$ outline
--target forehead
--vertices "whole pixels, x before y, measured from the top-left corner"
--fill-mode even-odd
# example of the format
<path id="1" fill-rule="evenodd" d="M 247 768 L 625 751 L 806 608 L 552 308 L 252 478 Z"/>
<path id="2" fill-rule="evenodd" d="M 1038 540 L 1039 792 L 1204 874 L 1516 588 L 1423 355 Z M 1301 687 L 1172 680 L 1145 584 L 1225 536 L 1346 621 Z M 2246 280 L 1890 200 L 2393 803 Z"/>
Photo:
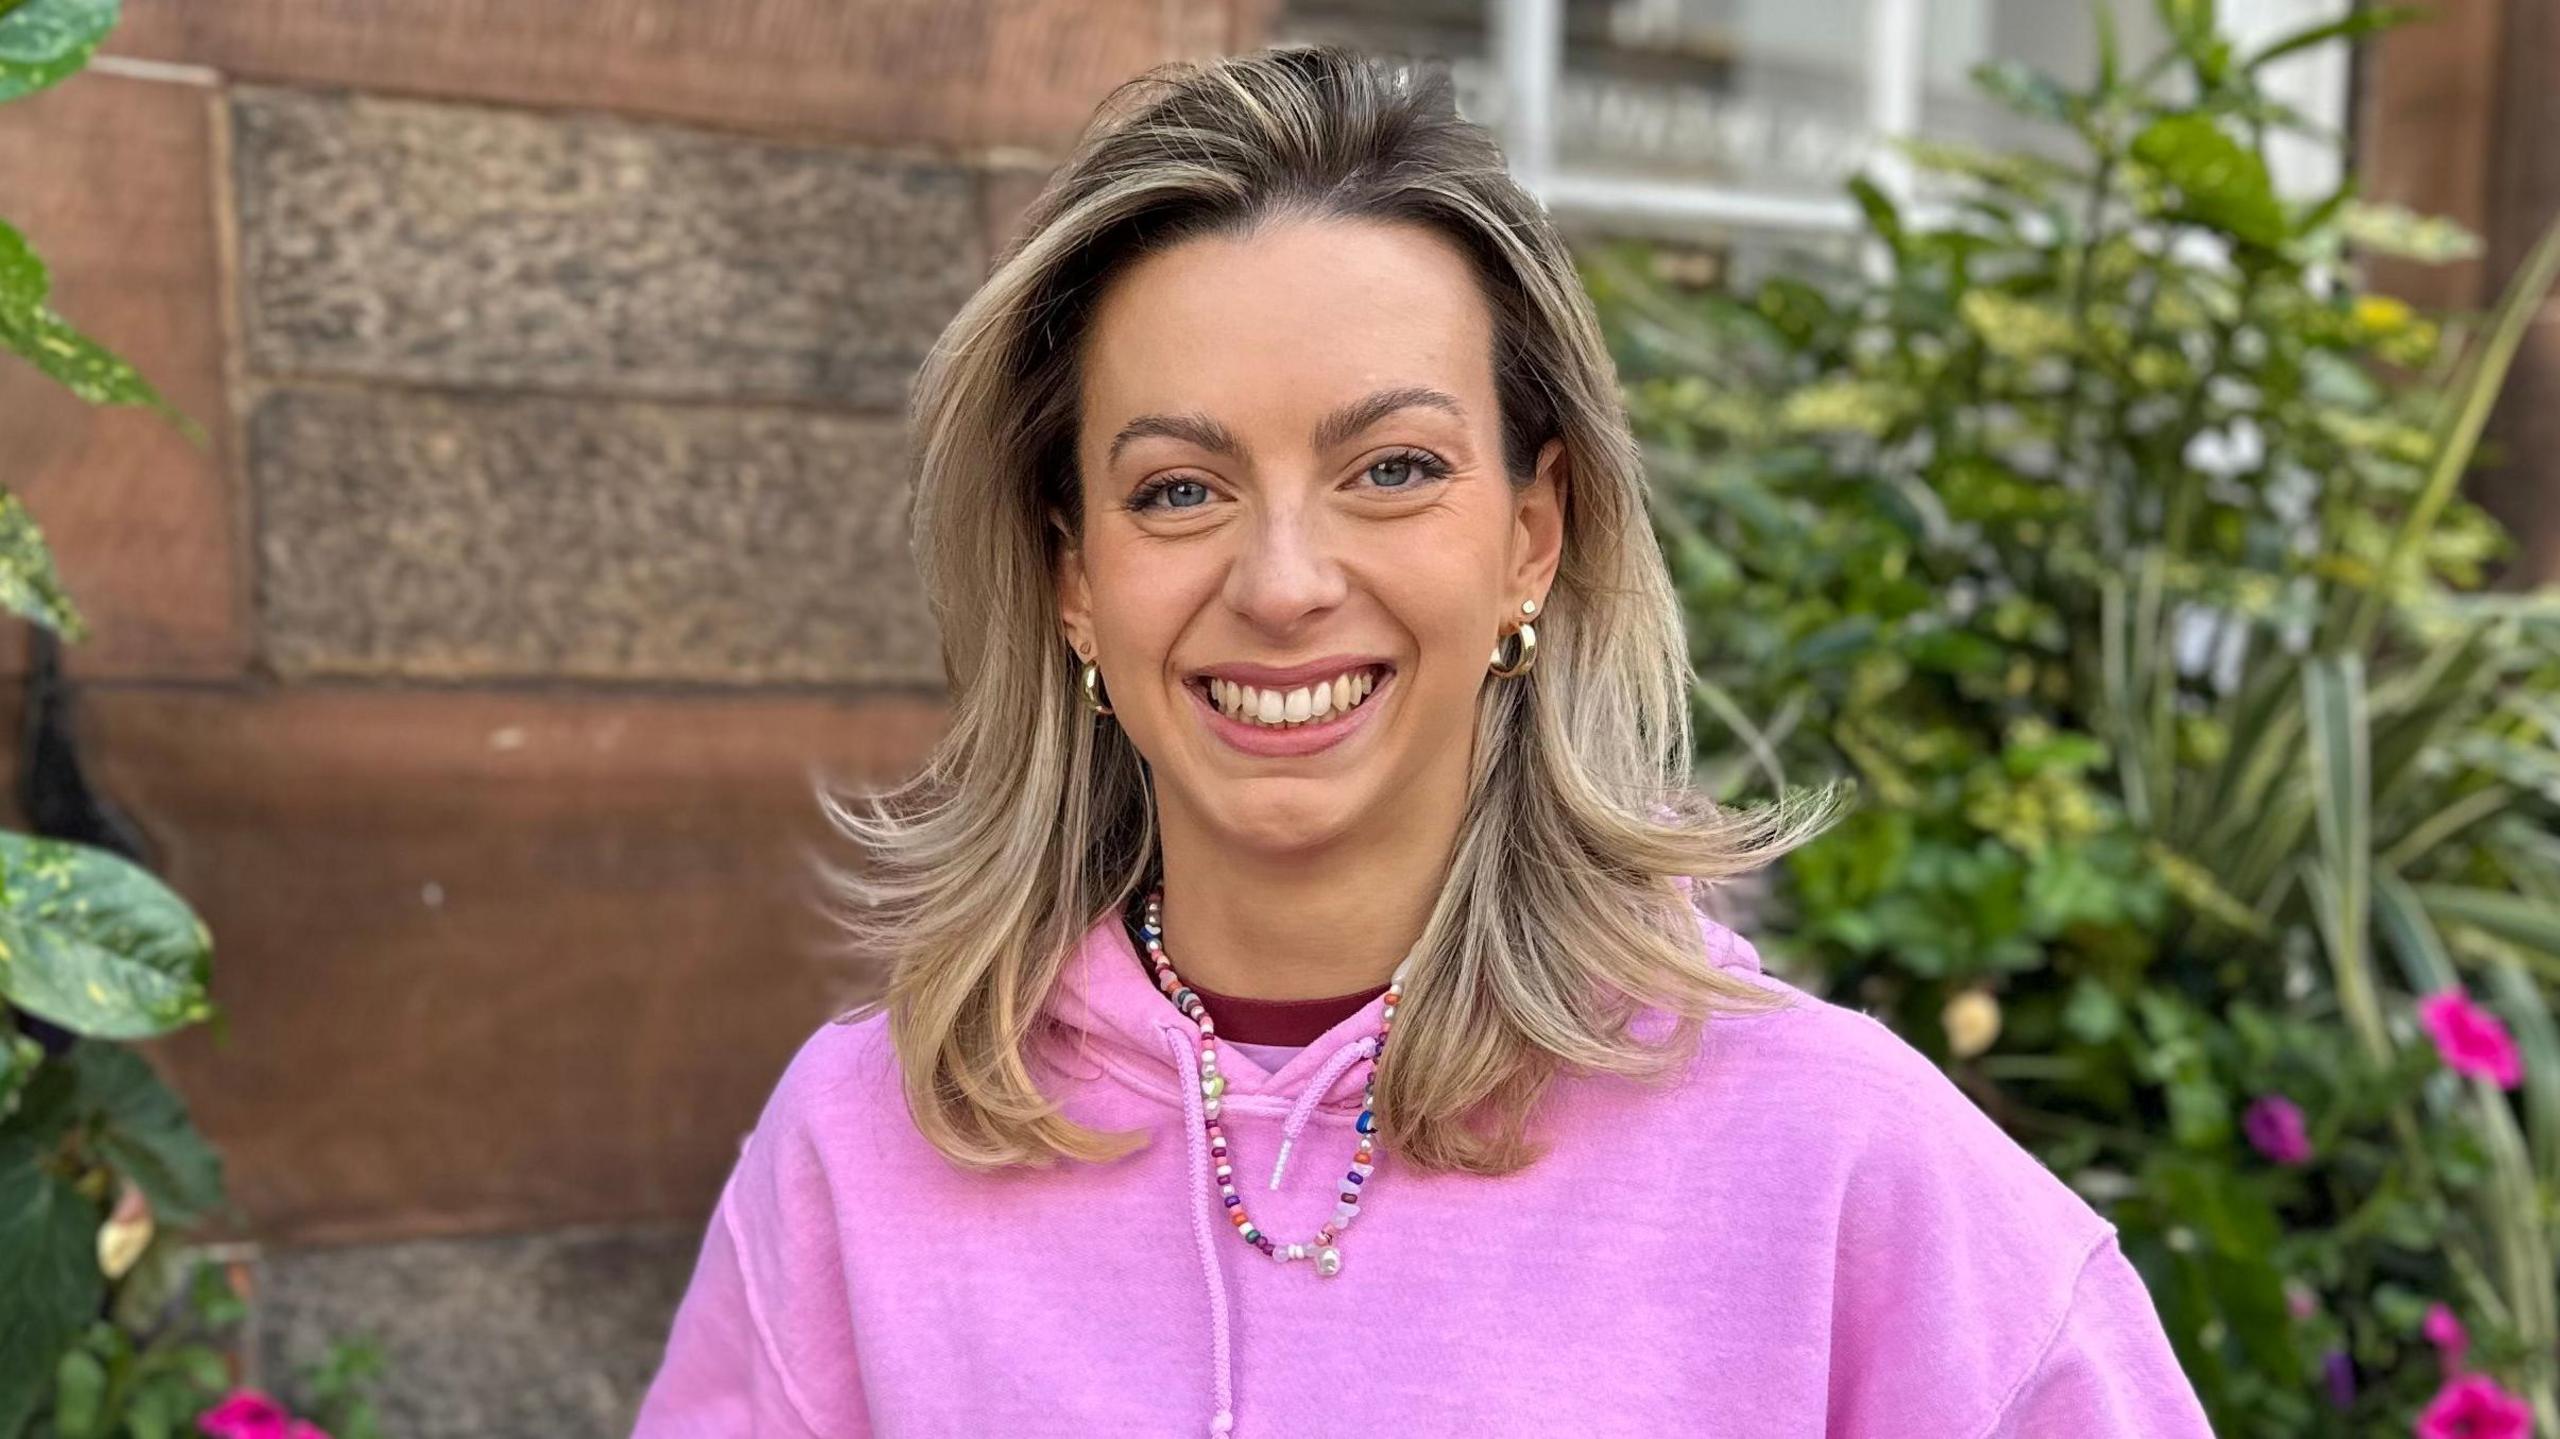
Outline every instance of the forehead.
<path id="1" fill-rule="evenodd" d="M 1250 235 L 1198 237 L 1139 261 L 1117 276 L 1098 306 L 1086 342 L 1083 371 L 1083 429 L 1088 445 L 1140 412 L 1199 411 L 1218 417 L 1253 443 L 1252 431 L 1265 428 L 1274 444 L 1294 429 L 1303 444 L 1307 417 L 1388 386 L 1427 385 L 1450 392 L 1476 417 L 1492 416 L 1492 315 L 1468 259 L 1455 246 L 1423 227 L 1367 221 L 1295 220 L 1273 223 Z"/>

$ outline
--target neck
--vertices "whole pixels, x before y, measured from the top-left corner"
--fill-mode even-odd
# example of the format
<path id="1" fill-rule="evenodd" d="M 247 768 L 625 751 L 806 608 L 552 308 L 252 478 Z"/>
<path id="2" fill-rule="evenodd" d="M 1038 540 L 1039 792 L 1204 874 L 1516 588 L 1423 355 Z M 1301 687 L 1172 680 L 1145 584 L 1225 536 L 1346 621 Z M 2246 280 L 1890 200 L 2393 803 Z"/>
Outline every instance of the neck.
<path id="1" fill-rule="evenodd" d="M 1163 863 L 1163 947 L 1177 974 L 1222 995 L 1278 1000 L 1332 997 L 1383 984 L 1420 939 L 1443 885 L 1464 807 L 1463 775 L 1451 796 L 1402 795 L 1391 820 L 1315 849 L 1279 852 L 1240 847 L 1168 797 L 1160 813 Z"/>

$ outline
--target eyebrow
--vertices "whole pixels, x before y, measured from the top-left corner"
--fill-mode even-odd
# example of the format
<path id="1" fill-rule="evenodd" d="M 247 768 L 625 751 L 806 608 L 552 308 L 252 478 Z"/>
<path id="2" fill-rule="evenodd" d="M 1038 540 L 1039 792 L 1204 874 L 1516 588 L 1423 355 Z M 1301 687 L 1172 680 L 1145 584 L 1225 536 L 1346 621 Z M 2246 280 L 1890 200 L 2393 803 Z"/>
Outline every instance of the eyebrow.
<path id="1" fill-rule="evenodd" d="M 1408 408 L 1436 408 L 1464 421 L 1466 412 L 1455 396 L 1429 386 L 1405 386 L 1382 390 L 1338 408 L 1321 419 L 1311 436 L 1315 449 L 1329 449 L 1359 434 L 1389 415 Z M 1232 459 L 1241 457 L 1242 447 L 1230 430 L 1212 418 L 1197 413 L 1181 415 L 1150 414 L 1137 417 L 1121 428 L 1110 444 L 1107 460 L 1115 463 L 1128 445 L 1142 438 L 1159 437 L 1181 440 Z"/>

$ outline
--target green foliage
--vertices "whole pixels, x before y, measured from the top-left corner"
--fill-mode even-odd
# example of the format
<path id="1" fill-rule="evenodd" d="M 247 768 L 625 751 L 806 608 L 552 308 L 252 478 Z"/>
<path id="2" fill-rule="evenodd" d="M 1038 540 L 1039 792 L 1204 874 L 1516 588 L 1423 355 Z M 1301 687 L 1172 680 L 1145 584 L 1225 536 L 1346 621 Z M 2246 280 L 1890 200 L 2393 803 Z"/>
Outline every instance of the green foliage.
<path id="1" fill-rule="evenodd" d="M 0 833 L 0 1439 L 191 1436 L 195 1419 L 230 1387 L 229 1362 L 214 1341 L 246 1313 L 217 1268 L 181 1258 L 175 1231 L 228 1209 L 219 1158 L 193 1126 L 183 1105 L 136 1052 L 112 1042 L 157 1036 L 209 1018 L 210 934 L 187 905 L 149 872 L 107 851 L 65 842 Z M 150 406 L 202 441 L 136 372 L 51 311 L 49 272 L 18 231 L 0 222 L 0 342 L 89 403 Z M 77 73 L 118 18 L 118 0 L 0 0 L 0 102 L 31 94 Z M 0 606 L 77 643 L 86 632 L 34 522 L 17 497 L 0 487 Z M 337 1439 L 372 1439 L 379 1431 L 364 1387 L 380 1362 L 368 1346 L 341 1347 L 305 1381 Z M 26 1031 L 21 1018 L 51 1025 L 52 1047 Z"/>
<path id="2" fill-rule="evenodd" d="M 1914 143 L 1919 198 L 1855 187 L 1874 266 L 1862 272 L 1781 276 L 1741 295 L 1688 293 L 1656 281 L 1641 246 L 1593 253 L 1588 268 L 1656 480 L 1655 525 L 1690 612 L 1706 780 L 1727 794 L 1852 775 L 1864 806 L 1782 867 L 1783 961 L 1892 1023 L 2115 1221 L 2223 1435 L 2405 1434 L 2443 1374 L 2417 1326 L 2427 1302 L 2447 1302 L 2472 1330 L 2471 1363 L 2528 1396 L 2555 1431 L 2554 1196 L 2560 1189 L 2560 1049 L 2551 1012 L 2560 936 L 2560 597 L 2482 592 L 2508 538 L 2458 491 L 2526 320 L 2560 268 L 2560 230 L 2527 258 L 2505 303 L 2479 324 L 2428 317 L 2349 280 L 2358 250 L 2450 259 L 2472 247 L 2455 227 L 2333 195 L 2302 205 L 2276 192 L 2265 157 L 2274 130 L 2318 131 L 2258 88 L 2262 65 L 2405 18 L 2378 8 L 2239 55 L 2204 0 L 2162 0 L 2168 51 L 2128 69 L 2108 50 L 2086 90 L 2004 64 L 1979 74 L 1985 92 L 2073 140 L 2068 156 Z M 2447 1072 L 2414 1018 L 2416 997 L 2459 986 L 2504 1019 L 2526 1059 L 2516 1094 Z M 2244 1116 L 2267 1095 L 2300 1106 L 2312 1156 L 2283 1164 L 2252 1146 Z M 2360 1380 L 2342 1412 L 2323 1378 L 2338 1353 Z"/>
<path id="3" fill-rule="evenodd" d="M 0 349 L 14 353 L 91 404 L 149 406 L 201 444 L 202 431 L 172 407 L 129 365 L 86 336 L 50 308 L 50 273 L 19 231 L 0 218 Z M 0 4 L 0 103 L 20 98 L 59 82 L 80 70 L 118 19 L 121 0 L 12 0 Z M 0 607 L 55 631 L 75 643 L 85 638 L 86 626 L 55 571 L 54 563 L 35 522 L 0 475 Z"/>
<path id="4" fill-rule="evenodd" d="M 148 872 L 110 852 L 69 842 L 0 833 L 0 1000 L 80 1034 L 113 1039 L 146 1039 L 211 1016 L 209 981 L 211 938 L 201 921 L 178 896 Z"/>
<path id="5" fill-rule="evenodd" d="M 0 7 L 0 102 L 16 99 L 47 87 L 81 70 L 119 17 L 120 0 L 18 0 Z"/>

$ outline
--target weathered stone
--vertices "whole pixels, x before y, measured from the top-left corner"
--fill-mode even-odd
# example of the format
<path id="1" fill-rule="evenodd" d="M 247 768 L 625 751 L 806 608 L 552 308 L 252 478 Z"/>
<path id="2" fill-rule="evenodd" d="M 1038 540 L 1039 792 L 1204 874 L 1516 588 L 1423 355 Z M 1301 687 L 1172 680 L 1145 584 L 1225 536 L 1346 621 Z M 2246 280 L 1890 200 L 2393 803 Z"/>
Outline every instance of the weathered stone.
<path id="1" fill-rule="evenodd" d="M 812 778 L 879 785 L 914 770 L 944 725 L 942 706 L 920 699 L 494 691 L 410 686 L 113 686 L 86 689 L 78 718 L 89 775 L 151 838 L 150 863 L 203 917 L 215 940 L 213 991 L 226 1031 L 193 1027 L 149 1046 L 222 1155 L 247 1234 L 272 1243 L 309 1244 L 523 1230 L 546 1225 L 698 1222 L 792 1053 L 831 1016 L 868 992 L 872 977 L 845 956 L 813 864 L 852 861 L 817 809 Z"/>
<path id="2" fill-rule="evenodd" d="M 245 78 L 648 114 L 879 144 L 971 149 L 1015 145 L 1062 151 L 1112 85 L 1174 54 L 1213 54 L 1247 42 L 1231 15 L 1235 0 L 760 0 L 752 4 L 706 4 L 696 0 L 448 0 L 399 6 L 364 0 L 130 0 L 109 48 L 117 54 L 200 65 Z"/>
<path id="3" fill-rule="evenodd" d="M 252 369 L 275 374 L 328 374 L 470 386 L 608 390 L 653 396 L 772 398 L 848 407 L 899 409 L 922 356 L 983 274 L 982 221 L 975 176 L 954 167 L 601 119 L 250 89 L 233 102 L 246 351 Z"/>
<path id="4" fill-rule="evenodd" d="M 384 1432 L 406 1439 L 622 1439 L 631 1432 L 639 1402 L 660 1361 L 674 1312 L 697 1258 L 702 1230 L 695 1226 L 635 1232 L 578 1232 L 460 1240 L 437 1240 L 269 1252 L 254 1266 L 254 1355 L 261 1380 L 281 1396 L 298 1397 L 297 1376 L 325 1358 L 332 1342 L 363 1335 L 379 1345 L 387 1362 L 378 1396 Z"/>
<path id="5" fill-rule="evenodd" d="M 939 656 L 906 543 L 906 445 L 901 421 L 795 411 L 289 387 L 267 394 L 248 419 L 248 460 L 258 496 L 263 648 L 279 672 L 306 674 L 939 684 Z"/>
<path id="6" fill-rule="evenodd" d="M 0 211 L 23 231 L 51 267 L 54 308 L 127 360 L 206 433 L 200 446 L 147 410 L 92 408 L 15 358 L 0 353 L 0 480 L 24 499 L 53 550 L 65 584 L 90 627 L 88 640 L 65 650 L 65 667 L 85 679 L 144 676 L 217 678 L 240 673 L 249 643 L 234 551 L 236 497 L 224 464 L 228 426 L 211 155 L 214 95 L 201 87 L 92 74 L 0 109 Z M 13 620 L 0 628 L 0 671 L 23 673 L 29 627 Z"/>

